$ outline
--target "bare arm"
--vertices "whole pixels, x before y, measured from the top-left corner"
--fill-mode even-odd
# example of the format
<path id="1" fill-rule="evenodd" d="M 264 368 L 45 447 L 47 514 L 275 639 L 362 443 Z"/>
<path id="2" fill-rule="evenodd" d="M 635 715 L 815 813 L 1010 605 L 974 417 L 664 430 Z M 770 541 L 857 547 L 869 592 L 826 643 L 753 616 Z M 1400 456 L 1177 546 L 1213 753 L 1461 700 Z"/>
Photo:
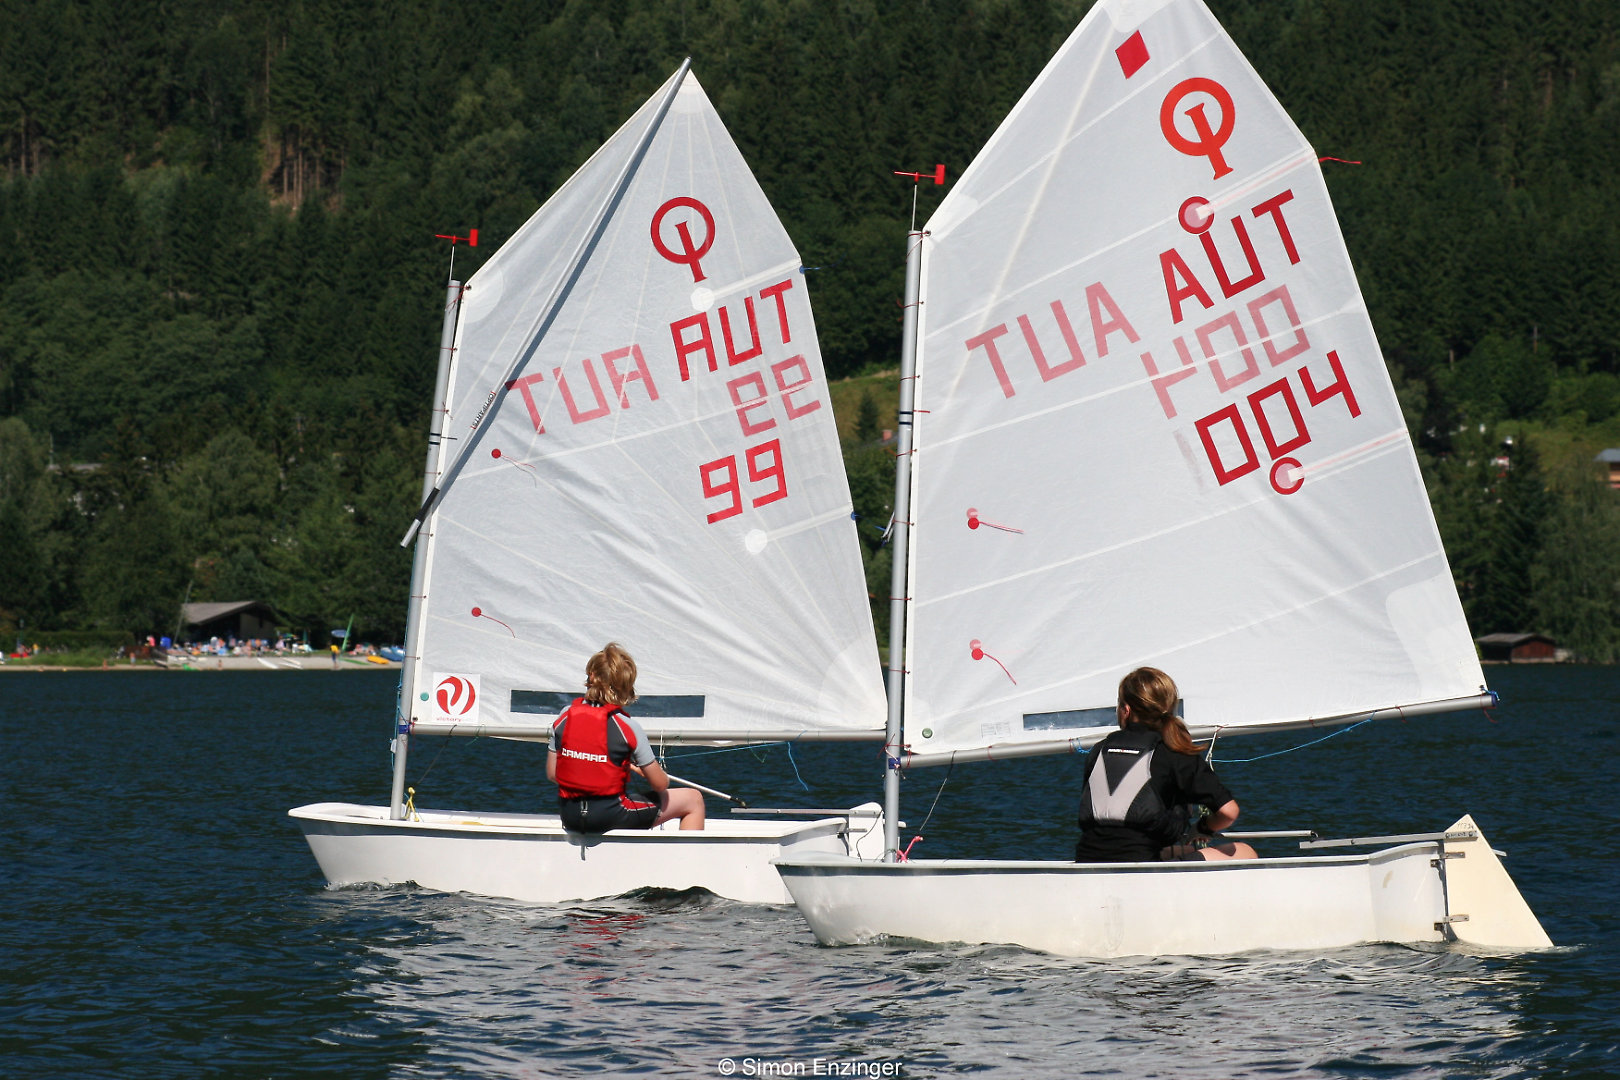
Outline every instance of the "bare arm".
<path id="1" fill-rule="evenodd" d="M 1240 811 L 1239 805 L 1235 799 L 1230 800 L 1220 807 L 1213 810 L 1204 820 L 1205 827 L 1211 832 L 1218 832 L 1230 827 L 1236 822 Z"/>
<path id="2" fill-rule="evenodd" d="M 557 756 L 555 752 L 548 751 L 546 762 L 546 773 L 548 781 L 555 783 L 557 767 L 556 762 Z"/>
<path id="3" fill-rule="evenodd" d="M 669 777 L 658 763 L 654 762 L 643 766 L 631 766 L 633 770 L 641 775 L 655 792 L 661 792 L 667 790 L 670 785 Z"/>

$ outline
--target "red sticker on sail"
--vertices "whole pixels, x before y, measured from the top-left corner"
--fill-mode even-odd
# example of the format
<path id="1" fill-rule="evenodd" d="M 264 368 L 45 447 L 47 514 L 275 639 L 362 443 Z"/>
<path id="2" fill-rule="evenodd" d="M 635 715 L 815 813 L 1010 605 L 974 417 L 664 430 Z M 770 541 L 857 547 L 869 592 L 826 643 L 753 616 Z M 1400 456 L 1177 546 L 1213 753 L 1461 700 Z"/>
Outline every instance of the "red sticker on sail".
<path id="1" fill-rule="evenodd" d="M 432 696 L 433 712 L 432 720 L 439 721 L 462 722 L 477 722 L 480 706 L 480 677 L 474 674 L 454 673 L 434 673 L 433 680 L 435 689 Z"/>
<path id="2" fill-rule="evenodd" d="M 1137 31 L 1114 51 L 1126 79 L 1130 78 L 1146 64 L 1150 57 L 1141 33 Z"/>

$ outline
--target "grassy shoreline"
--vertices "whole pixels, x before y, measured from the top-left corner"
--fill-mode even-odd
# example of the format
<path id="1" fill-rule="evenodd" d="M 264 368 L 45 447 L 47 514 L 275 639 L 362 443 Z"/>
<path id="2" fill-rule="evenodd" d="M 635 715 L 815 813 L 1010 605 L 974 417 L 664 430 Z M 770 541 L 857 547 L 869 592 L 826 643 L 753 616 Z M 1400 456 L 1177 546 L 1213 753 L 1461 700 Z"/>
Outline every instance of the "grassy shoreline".
<path id="1" fill-rule="evenodd" d="M 39 658 L 7 659 L 0 667 L 0 672 L 78 672 L 82 671 L 131 672 L 162 672 L 279 671 L 398 671 L 402 664 L 392 661 L 378 662 L 343 656 L 335 667 L 330 657 L 319 654 L 288 656 L 175 657 L 166 665 L 148 661 L 109 658 L 98 655 L 86 663 L 71 654 L 48 654 Z"/>

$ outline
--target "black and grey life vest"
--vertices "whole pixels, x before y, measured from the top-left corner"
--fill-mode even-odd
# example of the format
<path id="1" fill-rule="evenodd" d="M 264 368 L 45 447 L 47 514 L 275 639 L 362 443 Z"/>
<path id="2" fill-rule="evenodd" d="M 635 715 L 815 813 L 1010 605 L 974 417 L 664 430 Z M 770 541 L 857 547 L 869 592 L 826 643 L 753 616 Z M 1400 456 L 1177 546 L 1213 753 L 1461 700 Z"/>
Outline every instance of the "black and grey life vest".
<path id="1" fill-rule="evenodd" d="M 1155 754 L 1169 752 L 1157 731 L 1123 730 L 1109 735 L 1096 749 L 1098 758 L 1087 779 L 1081 800 L 1078 824 L 1083 829 L 1094 825 L 1121 826 L 1140 830 L 1162 843 L 1171 843 L 1180 835 L 1182 824 L 1178 810 L 1167 805 L 1156 785 L 1151 782 Z"/>

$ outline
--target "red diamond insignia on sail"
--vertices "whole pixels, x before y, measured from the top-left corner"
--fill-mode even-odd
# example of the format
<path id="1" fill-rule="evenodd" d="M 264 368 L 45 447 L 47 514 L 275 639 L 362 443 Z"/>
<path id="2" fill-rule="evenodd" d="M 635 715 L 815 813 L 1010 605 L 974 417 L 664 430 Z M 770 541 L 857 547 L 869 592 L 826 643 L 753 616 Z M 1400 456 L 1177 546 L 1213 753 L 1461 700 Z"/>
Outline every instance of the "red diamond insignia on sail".
<path id="1" fill-rule="evenodd" d="M 1128 79 L 1144 66 L 1150 58 L 1147 48 L 1140 32 L 1137 31 L 1115 50 L 1124 75 Z"/>

